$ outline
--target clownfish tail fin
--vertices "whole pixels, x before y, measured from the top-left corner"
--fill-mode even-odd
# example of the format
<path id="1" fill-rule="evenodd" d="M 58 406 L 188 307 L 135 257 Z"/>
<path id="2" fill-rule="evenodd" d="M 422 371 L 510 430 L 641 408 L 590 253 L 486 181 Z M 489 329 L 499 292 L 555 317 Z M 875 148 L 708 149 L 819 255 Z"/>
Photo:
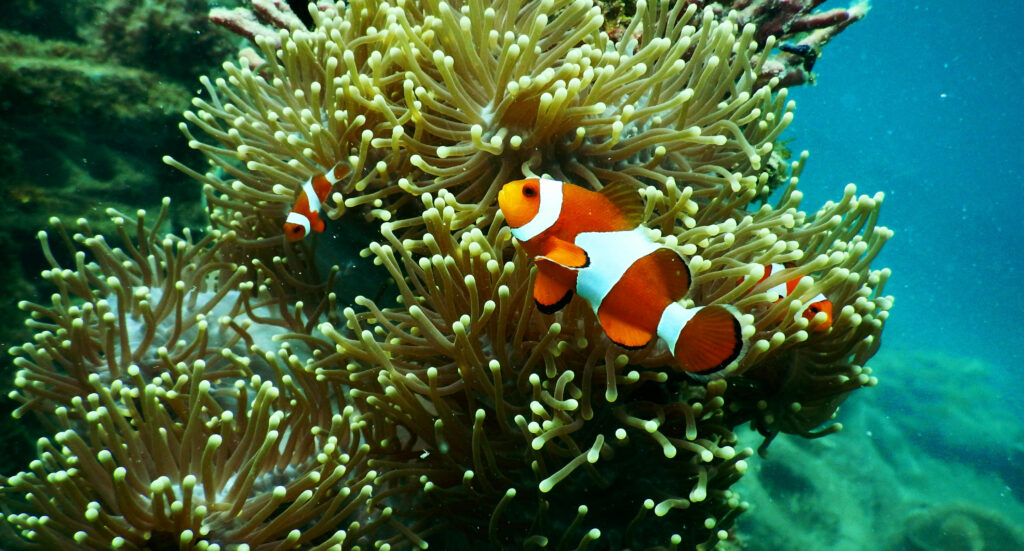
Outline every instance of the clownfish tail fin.
<path id="1" fill-rule="evenodd" d="M 714 375 L 728 368 L 741 358 L 746 348 L 738 312 L 732 306 L 718 305 L 690 308 L 686 308 L 677 303 L 671 303 L 662 314 L 657 333 L 668 345 L 681 369 L 692 374 L 701 375 Z"/>
<path id="2" fill-rule="evenodd" d="M 333 185 L 347 176 L 352 171 L 347 161 L 339 161 L 327 174 L 328 179 Z"/>

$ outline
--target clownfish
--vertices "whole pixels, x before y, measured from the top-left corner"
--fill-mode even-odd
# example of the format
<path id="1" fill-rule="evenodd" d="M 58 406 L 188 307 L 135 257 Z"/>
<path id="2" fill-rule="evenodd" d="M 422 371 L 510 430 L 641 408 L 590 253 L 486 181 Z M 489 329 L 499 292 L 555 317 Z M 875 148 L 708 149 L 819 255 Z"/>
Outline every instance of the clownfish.
<path id="1" fill-rule="evenodd" d="M 319 214 L 323 201 L 325 201 L 334 185 L 348 174 L 350 169 L 347 165 L 339 163 L 326 173 L 322 173 L 312 176 L 304 183 L 293 207 L 288 213 L 283 227 L 286 239 L 291 242 L 299 241 L 310 234 L 311 230 L 319 233 L 323 232 L 325 225 Z"/>
<path id="2" fill-rule="evenodd" d="M 825 313 L 825 322 L 813 326 L 812 331 L 819 332 L 827 331 L 833 325 L 833 304 L 823 293 L 817 293 L 806 306 L 802 313 L 803 317 L 812 323 L 814 318 L 819 312 Z M 779 283 L 766 292 L 777 295 L 780 301 L 794 291 L 800 278 L 796 277 L 784 283 Z M 764 274 L 758 282 L 759 283 L 765 280 L 772 274 L 788 267 L 776 262 L 764 267 Z"/>
<path id="3" fill-rule="evenodd" d="M 694 374 L 710 374 L 726 368 L 740 357 L 744 349 L 741 327 L 735 308 L 720 305 L 686 308 L 678 303 L 688 292 L 691 281 L 689 268 L 677 252 L 652 240 L 642 224 L 643 205 L 636 188 L 622 184 L 612 184 L 597 192 L 559 181 L 533 178 L 506 183 L 498 194 L 499 206 L 516 239 L 538 266 L 532 294 L 540 311 L 550 315 L 567 305 L 575 292 L 589 302 L 610 340 L 625 348 L 634 349 L 645 347 L 656 335 L 664 341 L 682 369 Z"/>

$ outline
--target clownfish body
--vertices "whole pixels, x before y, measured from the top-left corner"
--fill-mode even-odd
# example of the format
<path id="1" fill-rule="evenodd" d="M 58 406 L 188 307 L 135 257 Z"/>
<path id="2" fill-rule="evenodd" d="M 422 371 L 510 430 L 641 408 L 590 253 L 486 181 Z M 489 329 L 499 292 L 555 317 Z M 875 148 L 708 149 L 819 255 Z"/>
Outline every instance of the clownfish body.
<path id="1" fill-rule="evenodd" d="M 819 332 L 827 331 L 833 325 L 833 304 L 824 294 L 819 293 L 810 300 L 801 315 L 811 323 L 812 331 Z M 800 278 L 796 277 L 784 283 L 779 283 L 766 292 L 777 295 L 780 301 L 794 291 Z M 758 283 L 765 281 L 771 275 L 788 267 L 778 263 L 773 263 L 764 267 L 764 274 Z M 816 325 L 812 322 L 818 313 L 824 313 L 825 317 L 822 323 Z"/>
<path id="2" fill-rule="evenodd" d="M 334 185 L 348 174 L 350 170 L 348 166 L 340 163 L 327 172 L 312 176 L 304 183 L 293 207 L 288 213 L 284 226 L 285 238 L 291 242 L 299 241 L 314 231 L 320 234 L 325 228 L 324 222 L 319 215 L 323 201 L 327 199 Z"/>
<path id="3" fill-rule="evenodd" d="M 633 349 L 645 347 L 656 335 L 666 343 L 682 369 L 690 373 L 708 374 L 724 369 L 741 356 L 743 345 L 740 323 L 733 308 L 720 305 L 686 308 L 677 303 L 688 293 L 691 281 L 689 268 L 676 252 L 651 240 L 642 224 L 643 206 L 637 191 L 630 186 L 613 184 L 596 193 L 571 184 L 547 179 L 529 179 L 507 183 L 498 194 L 499 205 L 516 238 L 538 266 L 534 287 L 534 298 L 541 312 L 552 314 L 567 305 L 575 292 L 591 305 L 608 337 L 618 345 Z"/>

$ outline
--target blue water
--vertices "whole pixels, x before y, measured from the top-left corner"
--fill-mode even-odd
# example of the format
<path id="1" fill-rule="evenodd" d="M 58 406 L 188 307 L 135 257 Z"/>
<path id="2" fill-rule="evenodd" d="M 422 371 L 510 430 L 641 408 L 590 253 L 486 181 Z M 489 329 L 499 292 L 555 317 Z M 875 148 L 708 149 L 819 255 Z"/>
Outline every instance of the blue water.
<path id="1" fill-rule="evenodd" d="M 1020 322 L 1024 306 L 1024 217 L 1020 214 L 1024 198 L 1024 104 L 1019 96 L 1024 88 L 1024 43 L 1020 25 L 1021 9 L 1008 9 L 1009 2 L 935 0 L 916 4 L 877 0 L 866 18 L 846 30 L 828 46 L 815 67 L 820 76 L 816 86 L 792 89 L 798 108 L 791 130 L 793 150 L 808 149 L 812 153 L 801 183 L 807 211 L 827 200 L 838 198 L 845 183 L 854 182 L 861 193 L 885 192 L 882 222 L 897 232 L 873 266 L 894 269 L 886 290 L 897 298 L 884 334 L 881 357 L 921 348 L 955 357 L 976 357 L 989 362 L 1004 404 L 1024 414 L 1021 393 L 1024 389 L 1024 328 Z"/>
<path id="2" fill-rule="evenodd" d="M 1024 526 L 1022 469 L 1024 426 L 1024 246 L 1024 101 L 1024 39 L 1021 2 L 930 0 L 917 3 L 875 0 L 871 12 L 828 45 L 816 65 L 818 84 L 789 90 L 797 105 L 796 118 L 788 131 L 793 151 L 810 150 L 810 158 L 801 179 L 805 210 L 812 211 L 826 201 L 838 199 L 846 183 L 855 182 L 861 194 L 886 193 L 880 222 L 896 231 L 872 267 L 891 267 L 893 274 L 885 289 L 897 299 L 883 334 L 883 346 L 873 361 L 880 387 L 853 394 L 838 415 L 846 430 L 816 443 L 797 442 L 813 459 L 803 463 L 781 445 L 768 460 L 818 473 L 815 494 L 790 503 L 770 496 L 795 534 L 829 535 L 828 524 L 807 520 L 809 510 L 825 515 L 840 512 L 841 549 L 879 549 L 878 534 L 900 531 L 914 510 L 964 503 L 982 508 L 1008 524 Z M 741 520 L 742 529 L 755 534 L 758 518 Z M 772 549 L 773 545 L 749 541 L 751 550 Z M 823 8 L 842 7 L 843 0 L 831 0 Z"/>

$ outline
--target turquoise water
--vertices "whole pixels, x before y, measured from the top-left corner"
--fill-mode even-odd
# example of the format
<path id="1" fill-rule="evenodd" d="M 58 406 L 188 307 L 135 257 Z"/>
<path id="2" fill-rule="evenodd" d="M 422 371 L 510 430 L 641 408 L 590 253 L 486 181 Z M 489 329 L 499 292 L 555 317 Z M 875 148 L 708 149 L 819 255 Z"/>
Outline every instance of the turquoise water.
<path id="1" fill-rule="evenodd" d="M 868 16 L 831 43 L 816 67 L 820 74 L 817 86 L 793 89 L 799 110 L 790 131 L 795 149 L 810 149 L 811 155 L 801 186 L 807 208 L 838 196 L 846 182 L 856 182 L 862 192 L 885 191 L 884 223 L 897 232 L 876 262 L 894 269 L 888 288 L 897 298 L 896 308 L 886 328 L 883 354 L 921 348 L 986 359 L 1006 376 L 1005 381 L 1020 391 L 1020 368 L 1024 362 L 1024 334 L 1018 321 L 1024 306 L 1021 281 L 1024 270 L 1024 221 L 1020 211 L 1024 196 L 1024 155 L 1021 150 L 1024 109 L 1019 97 L 1024 80 L 1024 55 L 1018 19 L 1004 14 L 1004 3 L 988 1 L 966 3 L 944 0 L 918 3 L 875 2 Z M 1019 408 L 1020 397 L 1006 396 Z"/>
<path id="2" fill-rule="evenodd" d="M 1003 2 L 943 0 L 913 3 L 875 1 L 869 15 L 829 44 L 815 68 L 819 73 L 818 85 L 790 90 L 797 103 L 796 121 L 789 129 L 792 150 L 808 149 L 811 155 L 800 183 L 806 210 L 839 196 L 845 184 L 855 182 L 862 193 L 885 192 L 881 221 L 896 232 L 873 265 L 893 268 L 886 290 L 897 298 L 884 332 L 882 348 L 872 362 L 880 387 L 853 395 L 837 416 L 847 429 L 833 438 L 809 442 L 791 440 L 775 443 L 754 478 L 739 484 L 760 511 L 740 520 L 749 548 L 876 549 L 969 549 L 951 518 L 966 518 L 990 548 L 999 548 L 1000 526 L 1024 524 L 1024 480 L 1020 467 L 1024 454 L 1024 334 L 1020 322 L 1024 304 L 1024 153 L 1024 109 L 1019 96 L 1024 84 L 1019 8 L 1011 15 Z M 913 546 L 892 536 L 901 530 L 916 542 Z M 805 484 L 780 482 L 780 471 Z"/>

